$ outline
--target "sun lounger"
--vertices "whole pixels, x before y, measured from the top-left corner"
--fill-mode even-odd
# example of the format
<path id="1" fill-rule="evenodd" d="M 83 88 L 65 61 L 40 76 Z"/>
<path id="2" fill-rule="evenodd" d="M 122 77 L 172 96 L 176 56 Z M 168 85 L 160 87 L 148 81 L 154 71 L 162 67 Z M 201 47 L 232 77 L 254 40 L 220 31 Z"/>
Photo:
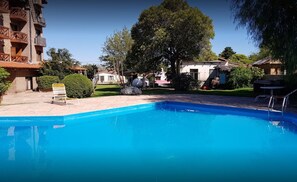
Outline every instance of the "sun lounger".
<path id="1" fill-rule="evenodd" d="M 65 104 L 66 102 L 67 96 L 65 86 L 63 83 L 55 83 L 53 84 L 52 85 L 53 95 L 52 99 L 52 103 L 54 103 L 54 101 L 59 100 L 57 101 L 62 101 L 60 100 L 64 101 Z"/>

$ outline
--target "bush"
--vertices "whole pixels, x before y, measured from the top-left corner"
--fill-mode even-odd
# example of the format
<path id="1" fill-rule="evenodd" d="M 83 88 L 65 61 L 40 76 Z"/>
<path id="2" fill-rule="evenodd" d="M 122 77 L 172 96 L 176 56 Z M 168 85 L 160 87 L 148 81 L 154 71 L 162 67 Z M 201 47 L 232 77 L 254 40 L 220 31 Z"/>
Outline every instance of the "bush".
<path id="1" fill-rule="evenodd" d="M 230 74 L 229 81 L 231 87 L 234 88 L 240 88 L 249 87 L 251 86 L 250 83 L 252 79 L 252 74 L 251 69 L 243 67 L 240 67 L 233 69 Z"/>
<path id="2" fill-rule="evenodd" d="M 175 90 L 182 91 L 187 91 L 197 89 L 199 86 L 198 81 L 192 78 L 193 77 L 184 73 L 180 74 L 182 75 L 176 76 L 177 77 L 173 78 L 172 82 L 173 86 L 175 89 Z"/>
<path id="3" fill-rule="evenodd" d="M 10 75 L 4 68 L 0 68 L 0 97 L 7 91 L 10 85 L 10 82 L 6 81 L 6 80 L 9 76 Z"/>
<path id="4" fill-rule="evenodd" d="M 71 98 L 81 98 L 90 97 L 93 92 L 93 85 L 91 81 L 86 76 L 79 74 L 73 74 L 66 76 L 62 81 L 62 83 L 64 83 L 66 88 L 67 96 Z"/>
<path id="5" fill-rule="evenodd" d="M 43 91 L 48 91 L 52 90 L 52 84 L 55 83 L 59 83 L 59 81 L 60 81 L 58 76 L 41 76 L 37 78 L 37 80 L 38 88 Z"/>
<path id="6" fill-rule="evenodd" d="M 262 78 L 264 74 L 264 71 L 258 68 L 253 68 L 255 67 L 249 68 L 243 67 L 239 67 L 234 69 L 233 69 L 230 74 L 229 79 L 228 86 L 229 84 L 231 88 L 238 88 L 251 87 L 252 83 L 256 80 Z"/>

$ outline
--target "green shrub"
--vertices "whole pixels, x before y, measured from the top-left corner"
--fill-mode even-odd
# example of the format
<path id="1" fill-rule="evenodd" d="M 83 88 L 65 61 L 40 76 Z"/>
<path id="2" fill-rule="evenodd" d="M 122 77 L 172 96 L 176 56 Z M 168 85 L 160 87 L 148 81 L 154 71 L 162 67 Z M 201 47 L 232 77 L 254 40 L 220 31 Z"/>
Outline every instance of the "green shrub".
<path id="1" fill-rule="evenodd" d="M 238 88 L 251 87 L 252 83 L 256 80 L 262 78 L 264 75 L 264 71 L 258 68 L 253 68 L 255 67 L 250 68 L 244 67 L 239 67 L 234 69 L 233 69 L 230 74 L 228 84 L 232 88 Z"/>
<path id="2" fill-rule="evenodd" d="M 0 96 L 2 96 L 8 89 L 10 85 L 10 82 L 6 81 L 6 80 L 9 76 L 10 75 L 4 68 L 0 68 Z"/>
<path id="3" fill-rule="evenodd" d="M 41 76 L 37 78 L 37 82 L 38 86 L 39 89 L 44 91 L 48 91 L 52 89 L 52 84 L 55 83 L 59 83 L 59 81 L 60 81 L 58 76 Z"/>
<path id="4" fill-rule="evenodd" d="M 180 74 L 182 75 L 177 76 L 172 80 L 172 84 L 175 89 L 176 90 L 181 91 L 185 91 L 194 90 L 198 88 L 199 86 L 198 81 L 192 78 L 193 77 L 184 73 Z"/>
<path id="5" fill-rule="evenodd" d="M 79 74 L 73 74 L 66 76 L 62 81 L 62 83 L 64 83 L 66 88 L 67 96 L 71 98 L 81 98 L 90 97 L 93 92 L 93 85 L 91 81 L 86 76 Z"/>

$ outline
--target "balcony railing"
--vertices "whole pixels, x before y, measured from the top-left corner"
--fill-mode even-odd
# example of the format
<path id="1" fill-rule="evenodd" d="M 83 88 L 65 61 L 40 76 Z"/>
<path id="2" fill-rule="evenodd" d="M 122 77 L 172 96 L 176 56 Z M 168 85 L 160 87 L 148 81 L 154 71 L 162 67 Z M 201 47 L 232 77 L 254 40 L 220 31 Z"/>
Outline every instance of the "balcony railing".
<path id="1" fill-rule="evenodd" d="M 36 24 L 37 24 L 43 27 L 47 26 L 46 25 L 46 22 L 44 18 L 42 17 L 38 17 L 40 16 L 36 17 L 35 25 Z"/>
<path id="2" fill-rule="evenodd" d="M 42 37 L 38 36 L 34 39 L 35 46 L 46 47 L 46 39 Z"/>
<path id="3" fill-rule="evenodd" d="M 10 36 L 11 43 L 12 42 L 21 43 L 28 44 L 28 38 L 27 34 L 21 32 L 15 31 L 11 31 Z"/>
<path id="4" fill-rule="evenodd" d="M 7 0 L 0 0 L 0 13 L 9 13 L 9 1 Z"/>
<path id="5" fill-rule="evenodd" d="M 9 28 L 2 26 L 0 26 L 0 39 L 9 39 L 10 38 L 9 33 Z"/>
<path id="6" fill-rule="evenodd" d="M 28 63 L 28 57 L 26 56 L 19 56 L 15 55 L 17 56 L 11 56 L 11 61 L 14 62 L 24 63 Z"/>
<path id="7" fill-rule="evenodd" d="M 25 10 L 21 8 L 18 8 L 14 7 L 16 8 L 11 8 L 10 14 L 10 18 L 12 19 L 16 19 L 18 20 L 27 22 L 27 14 L 26 10 Z"/>
<path id="8" fill-rule="evenodd" d="M 9 62 L 10 60 L 10 55 L 9 54 L 1 53 L 0 54 L 0 61 L 4 61 Z"/>

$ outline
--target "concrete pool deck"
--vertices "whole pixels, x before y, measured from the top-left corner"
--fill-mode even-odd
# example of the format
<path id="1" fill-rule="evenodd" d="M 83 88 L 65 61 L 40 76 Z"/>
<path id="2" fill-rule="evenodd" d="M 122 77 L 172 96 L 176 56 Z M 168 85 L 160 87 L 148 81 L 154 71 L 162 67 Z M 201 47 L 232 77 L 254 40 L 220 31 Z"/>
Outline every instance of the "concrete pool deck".
<path id="1" fill-rule="evenodd" d="M 100 110 L 134 105 L 160 101 L 173 101 L 197 103 L 201 104 L 220 105 L 242 108 L 247 108 L 267 110 L 267 102 L 269 101 L 254 102 L 254 98 L 244 97 L 217 96 L 213 95 L 185 94 L 163 95 L 150 95 L 128 96 L 121 95 L 81 99 L 74 99 L 68 100 L 66 105 L 62 102 L 51 103 L 52 92 L 24 92 L 11 95 L 5 95 L 0 106 L 0 116 L 51 116 L 64 115 L 76 113 Z M 289 108 L 289 112 L 297 113 L 297 108 Z"/>

